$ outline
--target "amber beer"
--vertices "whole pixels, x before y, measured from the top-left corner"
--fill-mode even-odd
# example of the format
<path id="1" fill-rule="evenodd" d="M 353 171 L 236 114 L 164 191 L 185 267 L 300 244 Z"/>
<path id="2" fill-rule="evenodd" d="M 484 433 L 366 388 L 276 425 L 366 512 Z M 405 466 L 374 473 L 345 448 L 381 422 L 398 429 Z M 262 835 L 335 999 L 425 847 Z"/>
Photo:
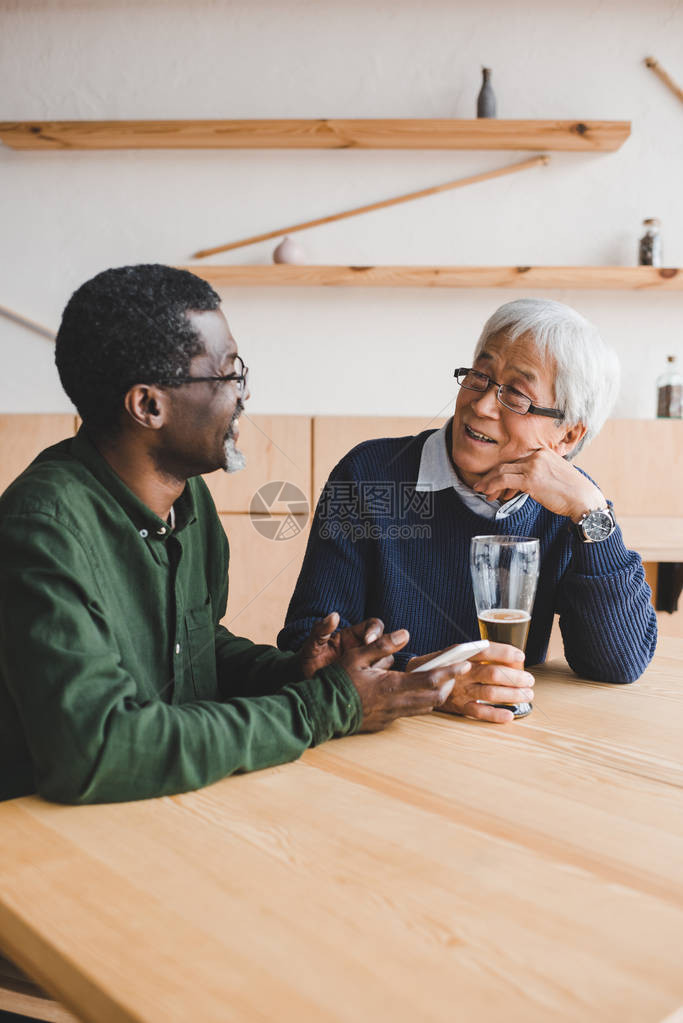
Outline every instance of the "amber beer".
<path id="1" fill-rule="evenodd" d="M 526 645 L 530 622 L 530 614 L 522 610 L 514 609 L 489 609 L 479 613 L 478 620 L 481 637 L 492 642 L 509 644 L 524 650 Z"/>
<path id="2" fill-rule="evenodd" d="M 470 551 L 470 563 L 473 591 L 480 633 L 483 639 L 506 644 L 525 650 L 539 573 L 540 547 L 538 538 L 499 535 L 473 536 Z M 522 702 L 504 705 L 497 703 L 492 705 L 510 709 L 516 718 L 525 716 L 532 711 L 532 703 Z"/>
<path id="3" fill-rule="evenodd" d="M 523 650 L 525 649 L 530 623 L 530 614 L 522 610 L 514 609 L 491 608 L 478 614 L 478 620 L 481 637 L 490 641 L 510 644 Z M 533 710 L 533 704 L 529 702 L 519 702 L 515 704 L 494 703 L 495 707 L 511 710 L 515 718 L 526 717 Z"/>

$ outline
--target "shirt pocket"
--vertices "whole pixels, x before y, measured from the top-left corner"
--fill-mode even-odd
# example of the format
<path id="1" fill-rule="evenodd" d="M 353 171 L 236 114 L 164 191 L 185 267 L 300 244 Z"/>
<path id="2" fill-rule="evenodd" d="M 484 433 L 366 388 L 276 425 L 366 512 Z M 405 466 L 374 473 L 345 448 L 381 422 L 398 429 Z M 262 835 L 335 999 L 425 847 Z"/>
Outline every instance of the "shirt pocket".
<path id="1" fill-rule="evenodd" d="M 195 699 L 218 700 L 218 693 L 215 648 L 215 633 L 211 603 L 208 598 L 204 605 L 186 611 L 185 616 L 186 639 L 189 664 Z"/>

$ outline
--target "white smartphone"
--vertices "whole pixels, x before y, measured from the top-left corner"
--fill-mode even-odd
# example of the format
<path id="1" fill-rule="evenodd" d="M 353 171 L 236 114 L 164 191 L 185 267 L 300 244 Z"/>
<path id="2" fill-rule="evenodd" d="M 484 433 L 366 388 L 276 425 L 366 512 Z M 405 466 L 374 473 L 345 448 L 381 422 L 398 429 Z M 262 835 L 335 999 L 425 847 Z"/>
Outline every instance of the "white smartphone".
<path id="1" fill-rule="evenodd" d="M 486 649 L 489 645 L 489 640 L 481 640 L 456 645 L 444 651 L 429 661 L 410 671 L 426 671 L 431 669 L 461 662 Z"/>

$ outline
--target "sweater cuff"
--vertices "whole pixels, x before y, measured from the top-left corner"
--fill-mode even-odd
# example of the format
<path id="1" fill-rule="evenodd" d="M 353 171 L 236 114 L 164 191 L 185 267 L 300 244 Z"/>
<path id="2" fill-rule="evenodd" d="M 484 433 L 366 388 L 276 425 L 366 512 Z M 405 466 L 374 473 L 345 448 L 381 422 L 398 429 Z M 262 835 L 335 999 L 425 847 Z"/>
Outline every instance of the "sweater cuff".
<path id="1" fill-rule="evenodd" d="M 317 672 L 314 678 L 298 683 L 296 687 L 297 693 L 303 700 L 308 712 L 312 728 L 311 747 L 333 738 L 337 738 L 357 732 L 362 725 L 362 707 L 359 695 L 345 670 L 336 664 L 331 664 Z"/>
<path id="2" fill-rule="evenodd" d="M 625 546 L 621 530 L 617 525 L 612 535 L 605 540 L 596 542 L 583 542 L 574 536 L 572 543 L 572 566 L 574 571 L 581 575 L 590 576 L 607 576 L 616 574 L 628 568 L 633 555 Z"/>
<path id="3" fill-rule="evenodd" d="M 394 660 L 390 670 L 405 672 L 407 665 L 412 658 L 419 655 L 402 650 L 394 653 Z"/>

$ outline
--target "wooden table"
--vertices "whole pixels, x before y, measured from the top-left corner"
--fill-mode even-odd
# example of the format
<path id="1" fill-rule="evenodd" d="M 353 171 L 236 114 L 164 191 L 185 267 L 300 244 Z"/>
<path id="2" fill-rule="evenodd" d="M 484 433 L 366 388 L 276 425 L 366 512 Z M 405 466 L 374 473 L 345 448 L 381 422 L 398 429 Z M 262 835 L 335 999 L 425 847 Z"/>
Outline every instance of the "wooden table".
<path id="1" fill-rule="evenodd" d="M 634 686 L 612 687 L 579 681 L 557 660 L 538 672 L 536 709 L 530 718 L 503 728 L 440 715 L 402 720 L 380 735 L 351 737 L 310 751 L 296 764 L 227 780 L 197 793 L 139 803 L 78 808 L 51 805 L 33 797 L 0 804 L 0 945 L 10 957 L 84 1020 L 204 1023 L 239 1021 L 354 1021 L 476 1021 L 654 1023 L 683 1019 L 683 640 L 664 639 L 647 675 Z"/>

